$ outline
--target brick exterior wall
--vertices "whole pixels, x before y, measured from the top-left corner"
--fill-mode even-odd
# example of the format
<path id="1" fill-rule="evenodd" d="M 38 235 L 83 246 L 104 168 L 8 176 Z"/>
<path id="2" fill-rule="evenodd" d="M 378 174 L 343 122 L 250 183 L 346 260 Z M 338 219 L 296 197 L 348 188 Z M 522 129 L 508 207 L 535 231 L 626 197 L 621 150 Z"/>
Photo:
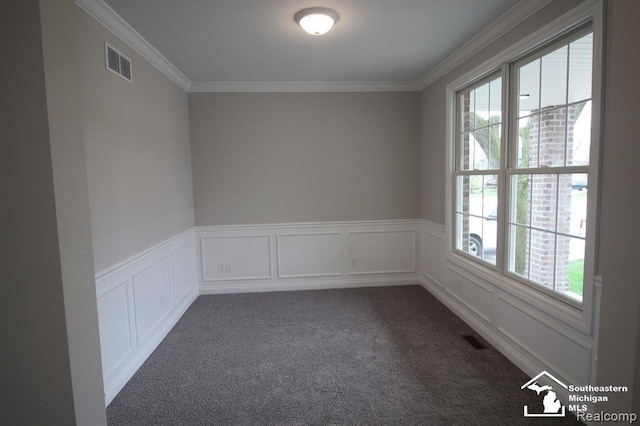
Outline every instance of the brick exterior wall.
<path id="1" fill-rule="evenodd" d="M 565 165 L 565 156 L 570 156 L 573 150 L 573 129 L 576 119 L 576 107 L 554 109 L 550 108 L 540 112 L 539 120 L 531 120 L 530 137 L 530 163 L 530 167 L 559 166 Z M 571 198 L 571 175 L 566 174 L 562 175 L 544 174 L 546 175 L 533 175 L 531 183 L 531 227 L 552 231 L 568 232 L 570 224 Z M 569 238 L 560 236 L 556 237 L 555 233 L 532 230 L 527 255 L 530 255 L 529 272 L 530 279 L 557 291 L 569 290 L 568 272 L 570 244 Z M 554 258 L 556 263 L 554 272 Z M 565 134 L 567 140 L 565 146 Z"/>

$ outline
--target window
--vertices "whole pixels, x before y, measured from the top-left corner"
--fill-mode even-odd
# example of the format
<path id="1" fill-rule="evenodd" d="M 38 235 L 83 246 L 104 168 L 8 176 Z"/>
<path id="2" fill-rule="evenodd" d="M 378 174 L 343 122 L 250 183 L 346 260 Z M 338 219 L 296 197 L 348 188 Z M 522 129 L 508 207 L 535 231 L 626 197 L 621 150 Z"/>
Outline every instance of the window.
<path id="1" fill-rule="evenodd" d="M 500 274 L 529 285 L 575 306 L 580 306 L 583 294 L 587 232 L 589 184 L 593 169 L 590 159 L 591 141 L 593 37 L 591 26 L 583 26 L 529 54 L 464 87 L 456 93 L 456 128 L 454 178 L 454 247 L 456 252 Z"/>
<path id="2" fill-rule="evenodd" d="M 499 193 L 498 177 L 501 172 L 502 130 L 502 100 L 503 92 L 501 75 L 493 75 L 488 78 L 459 92 L 458 97 L 458 119 L 459 127 L 457 149 L 456 182 L 457 193 L 456 202 L 456 224 L 457 234 L 456 248 L 472 255 L 493 266 L 496 266 L 498 191 Z"/>

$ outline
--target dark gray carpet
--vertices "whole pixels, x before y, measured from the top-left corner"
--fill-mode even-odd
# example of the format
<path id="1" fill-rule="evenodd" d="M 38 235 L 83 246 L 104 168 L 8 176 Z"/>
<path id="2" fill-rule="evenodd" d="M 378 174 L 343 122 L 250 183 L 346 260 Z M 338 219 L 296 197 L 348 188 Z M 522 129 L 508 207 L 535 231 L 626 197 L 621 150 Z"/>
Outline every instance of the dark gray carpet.
<path id="1" fill-rule="evenodd" d="M 468 326 L 420 286 L 202 296 L 197 299 L 166 338 L 108 407 L 107 416 L 110 425 L 393 425 L 501 425 L 565 423 L 575 425 L 575 417 L 564 419 L 523 419 L 523 405 L 542 408 L 541 401 L 530 391 L 519 389 L 529 378 L 494 349 L 475 350 L 461 335 L 473 332 Z"/>

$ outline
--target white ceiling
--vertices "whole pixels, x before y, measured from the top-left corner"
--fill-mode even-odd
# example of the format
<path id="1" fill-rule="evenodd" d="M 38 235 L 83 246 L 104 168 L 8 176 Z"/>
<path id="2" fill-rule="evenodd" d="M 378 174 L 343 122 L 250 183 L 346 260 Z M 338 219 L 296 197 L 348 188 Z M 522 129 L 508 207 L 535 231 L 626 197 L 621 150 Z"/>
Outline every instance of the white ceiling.
<path id="1" fill-rule="evenodd" d="M 452 53 L 516 4 L 520 0 L 179 0 L 104 0 L 108 5 L 176 67 L 192 82 L 284 82 L 317 81 L 322 82 L 417 81 Z M 314 6 L 333 7 L 340 15 L 340 19 L 327 35 L 316 37 L 304 33 L 292 19 L 297 10 Z"/>

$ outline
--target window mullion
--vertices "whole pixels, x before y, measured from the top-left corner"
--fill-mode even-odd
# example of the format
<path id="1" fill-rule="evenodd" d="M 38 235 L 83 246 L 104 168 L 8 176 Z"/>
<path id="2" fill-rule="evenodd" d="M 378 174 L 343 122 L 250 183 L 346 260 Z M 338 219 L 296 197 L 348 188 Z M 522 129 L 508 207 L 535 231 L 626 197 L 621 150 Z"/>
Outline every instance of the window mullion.
<path id="1" fill-rule="evenodd" d="M 505 63 L 501 68 L 502 80 L 501 97 L 502 95 L 501 110 L 502 127 L 501 134 L 501 149 L 500 170 L 498 178 L 497 233 L 496 256 L 496 265 L 498 272 L 504 275 L 506 258 L 505 254 L 508 246 L 507 237 L 508 210 L 509 208 L 507 195 L 510 190 L 510 184 L 505 171 L 508 167 L 512 153 L 509 144 L 511 128 L 510 124 L 511 120 L 510 113 L 511 108 L 510 95 L 510 90 L 511 78 L 509 73 L 510 65 Z"/>

